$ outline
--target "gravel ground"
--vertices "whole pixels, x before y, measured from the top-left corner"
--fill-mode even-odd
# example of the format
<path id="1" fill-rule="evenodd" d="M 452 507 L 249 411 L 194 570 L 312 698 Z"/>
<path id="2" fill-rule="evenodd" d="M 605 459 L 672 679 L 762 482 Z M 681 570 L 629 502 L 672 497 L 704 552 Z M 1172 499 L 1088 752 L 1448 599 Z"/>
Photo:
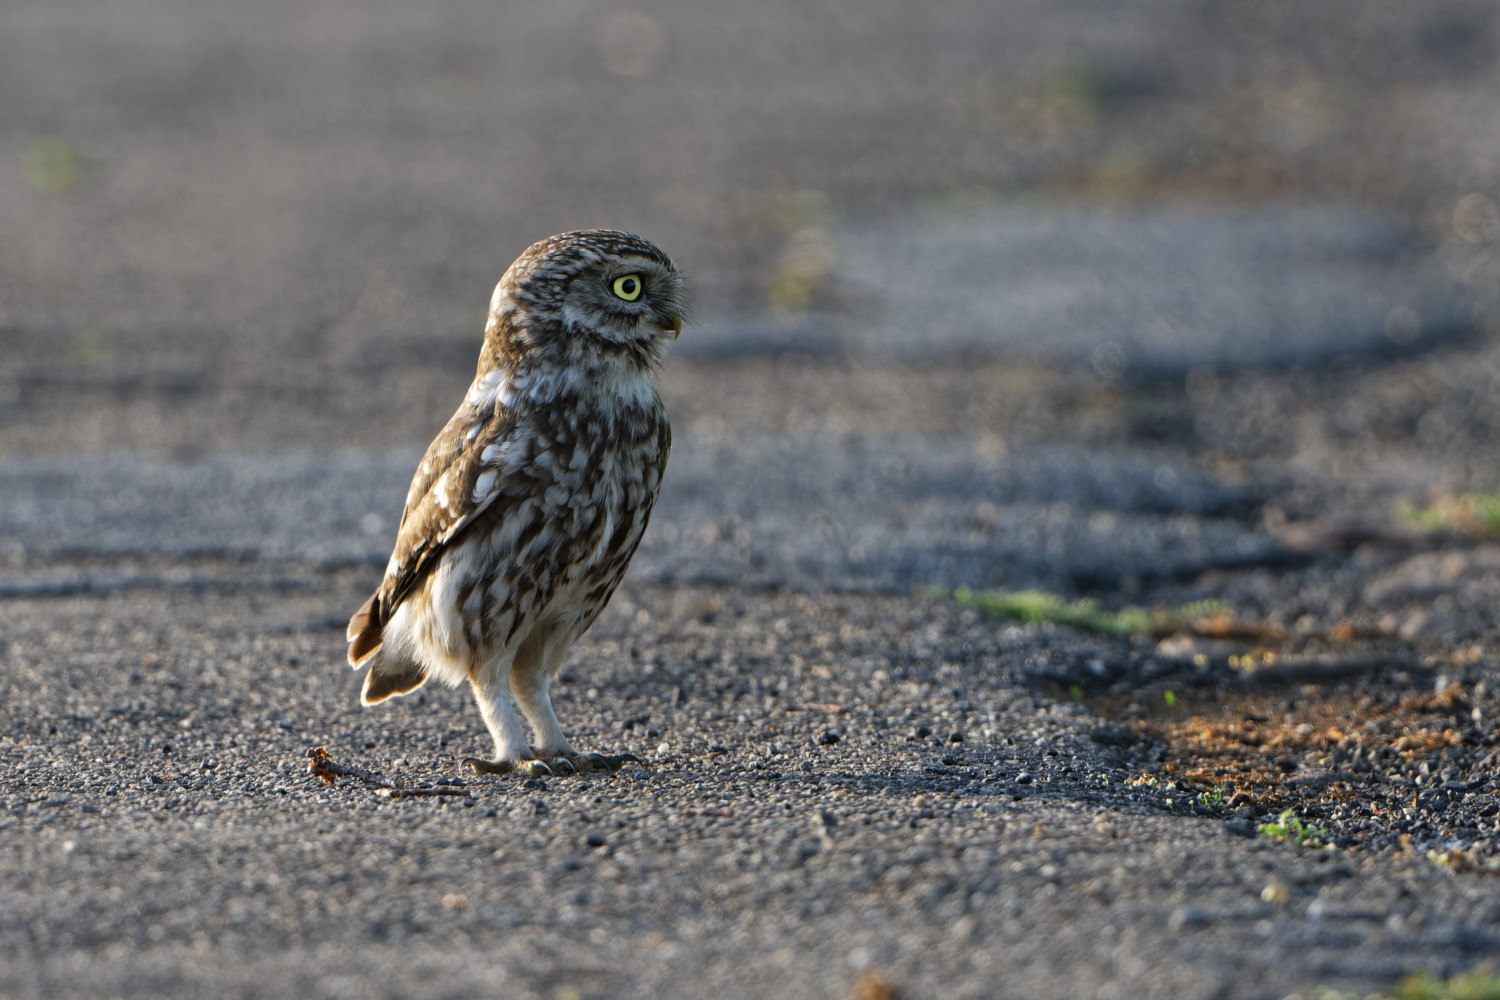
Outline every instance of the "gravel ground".
<path id="1" fill-rule="evenodd" d="M 909 995 L 1032 996 L 1277 996 L 1316 980 L 1353 986 L 1389 981 L 1414 964 L 1442 968 L 1493 951 L 1499 908 L 1488 880 L 1454 875 L 1410 852 L 1305 849 L 1254 837 L 1230 816 L 1193 817 L 1187 798 L 1129 782 L 1140 770 L 1094 736 L 1098 722 L 1084 706 L 1038 695 L 1038 662 L 1081 663 L 1125 650 L 1058 631 L 999 626 L 972 613 L 908 598 L 813 597 L 718 588 L 629 586 L 569 663 L 559 703 L 581 745 L 637 754 L 642 762 L 612 777 L 518 782 L 476 779 L 457 764 L 481 742 L 482 728 L 464 693 L 437 690 L 371 711 L 356 706 L 357 676 L 335 669 L 341 640 L 331 621 L 368 581 L 354 572 L 310 578 L 304 588 L 137 590 L 106 597 L 8 601 L 4 915 L 5 989 L 16 994 L 462 995 L 502 988 L 533 996 L 683 994 L 839 996 L 866 966 Z M 349 777 L 330 787 L 308 773 L 305 750 L 321 744 L 335 761 L 463 795 L 393 800 Z"/>
<path id="2" fill-rule="evenodd" d="M 1500 20 L 1489 2 L 942 4 L 917 20 L 903 3 L 552 5 L 524 11 L 459 0 L 441 10 L 337 0 L 279 6 L 145 0 L 130 7 L 17 2 L 0 11 L 0 229 L 0 337 L 0 997 L 904 997 L 1288 997 L 1324 985 L 1368 994 L 1416 968 L 1452 975 L 1500 951 L 1500 796 L 1495 783 L 1500 557 L 1483 503 L 1500 489 L 1500 212 L 1494 183 Z M 485 742 L 467 693 L 436 688 L 368 710 L 343 659 L 342 624 L 379 578 L 412 465 L 471 377 L 483 304 L 501 268 L 533 238 L 582 224 L 630 227 L 672 249 L 692 277 L 699 313 L 661 379 L 678 438 L 658 513 L 625 586 L 565 667 L 558 714 L 579 746 L 639 757 L 617 775 L 531 781 L 478 778 L 458 765 Z M 1094 628 L 996 618 L 934 594 L 960 588 L 1045 589 Z M 1148 623 L 1129 636 L 1098 629 L 1135 608 Z"/>

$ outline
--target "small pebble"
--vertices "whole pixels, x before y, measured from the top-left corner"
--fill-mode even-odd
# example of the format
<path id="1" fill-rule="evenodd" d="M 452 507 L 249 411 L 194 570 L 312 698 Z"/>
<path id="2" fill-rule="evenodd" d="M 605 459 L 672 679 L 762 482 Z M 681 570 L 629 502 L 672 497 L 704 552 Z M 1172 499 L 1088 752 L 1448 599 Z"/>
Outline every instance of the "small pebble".
<path id="1" fill-rule="evenodd" d="M 1291 894 L 1289 889 L 1284 885 L 1278 882 L 1272 882 L 1264 887 L 1261 893 L 1261 899 L 1265 902 L 1278 906 L 1285 906 L 1291 902 Z"/>
<path id="2" fill-rule="evenodd" d="M 1026 785 L 1032 783 L 1033 779 L 1029 773 L 1023 771 L 1016 776 L 1015 780 L 1017 784 Z"/>
<path id="3" fill-rule="evenodd" d="M 1209 915 L 1203 910 L 1197 907 L 1189 905 L 1180 907 L 1174 910 L 1169 919 L 1169 928 L 1175 931 L 1191 928 L 1206 926 L 1210 921 Z"/>

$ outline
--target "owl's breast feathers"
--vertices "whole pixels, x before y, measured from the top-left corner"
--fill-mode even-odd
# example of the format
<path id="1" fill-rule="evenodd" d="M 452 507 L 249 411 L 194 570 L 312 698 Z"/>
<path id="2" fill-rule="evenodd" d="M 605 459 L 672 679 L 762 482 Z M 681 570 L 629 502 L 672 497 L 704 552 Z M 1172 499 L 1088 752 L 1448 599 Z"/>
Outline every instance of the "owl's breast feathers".
<path id="1" fill-rule="evenodd" d="M 617 584 L 645 529 L 670 447 L 670 427 L 653 389 L 647 399 L 605 406 L 586 396 L 556 396 L 540 407 L 517 399 L 512 406 L 472 393 L 427 450 L 412 483 L 384 582 L 350 619 L 348 657 L 352 666 L 361 667 L 381 648 L 384 627 L 404 600 L 420 594 L 447 554 L 465 546 L 463 558 L 454 563 L 468 578 L 459 585 L 466 599 L 479 590 L 485 614 L 471 626 L 481 631 L 509 621 L 512 634 L 523 617 L 518 602 L 533 608 L 561 585 L 587 582 L 594 616 Z M 488 637 L 477 633 L 468 637 L 472 644 Z"/>

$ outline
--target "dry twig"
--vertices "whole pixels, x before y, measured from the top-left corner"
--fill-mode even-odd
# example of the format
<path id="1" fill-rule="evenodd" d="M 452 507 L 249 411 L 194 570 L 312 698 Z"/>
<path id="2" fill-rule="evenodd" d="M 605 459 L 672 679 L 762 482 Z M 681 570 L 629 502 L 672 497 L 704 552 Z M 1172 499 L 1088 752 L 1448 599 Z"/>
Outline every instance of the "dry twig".
<path id="1" fill-rule="evenodd" d="M 382 774 L 354 765 L 340 764 L 332 759 L 324 747 L 318 746 L 306 751 L 310 773 L 333 785 L 339 777 L 351 777 L 380 789 L 382 797 L 392 798 L 454 796 L 466 796 L 470 793 L 465 788 L 442 785 L 426 788 L 406 788 L 400 783 L 391 781 Z"/>

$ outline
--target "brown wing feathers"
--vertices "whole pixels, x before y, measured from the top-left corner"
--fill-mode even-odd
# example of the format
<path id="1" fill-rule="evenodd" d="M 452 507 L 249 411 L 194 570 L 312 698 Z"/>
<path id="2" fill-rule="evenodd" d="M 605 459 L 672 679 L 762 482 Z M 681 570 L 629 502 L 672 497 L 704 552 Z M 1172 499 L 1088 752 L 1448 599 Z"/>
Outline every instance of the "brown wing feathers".
<path id="1" fill-rule="evenodd" d="M 370 702 L 372 678 L 383 666 L 380 661 L 370 662 L 383 643 L 383 629 L 391 614 L 435 566 L 442 551 L 482 505 L 473 495 L 473 482 L 480 470 L 476 450 L 465 450 L 458 446 L 480 415 L 460 410 L 428 448 L 410 494 L 403 515 L 393 558 L 397 561 L 397 574 L 386 576 L 380 588 L 352 615 L 346 633 L 349 663 L 356 669 L 371 663 L 372 677 L 366 680 L 365 701 Z M 489 421 L 475 437 L 491 440 L 508 425 L 503 421 Z M 447 479 L 444 503 L 438 503 L 433 494 L 434 486 Z"/>

